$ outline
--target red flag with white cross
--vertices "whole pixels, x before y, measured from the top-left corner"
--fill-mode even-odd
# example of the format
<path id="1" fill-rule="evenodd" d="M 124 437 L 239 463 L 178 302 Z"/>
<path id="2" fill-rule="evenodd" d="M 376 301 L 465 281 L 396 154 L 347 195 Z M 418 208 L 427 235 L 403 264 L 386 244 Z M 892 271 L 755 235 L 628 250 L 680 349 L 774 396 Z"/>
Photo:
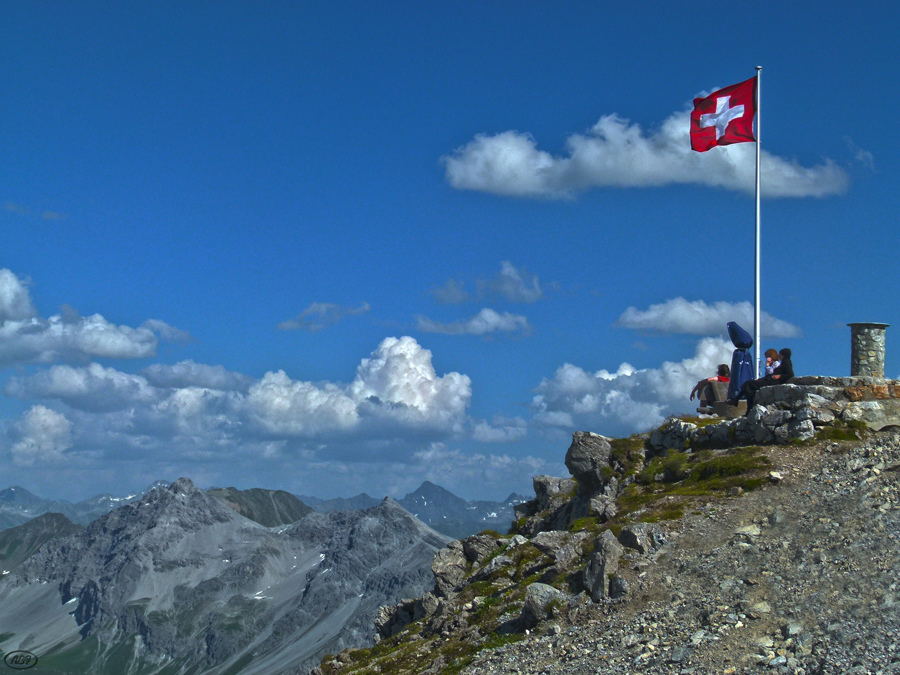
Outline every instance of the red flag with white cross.
<path id="1" fill-rule="evenodd" d="M 720 89 L 706 97 L 694 99 L 694 109 L 691 114 L 690 136 L 692 149 L 699 152 L 704 152 L 716 146 L 755 141 L 753 126 L 756 109 L 756 78 L 752 78 L 744 82 Z"/>

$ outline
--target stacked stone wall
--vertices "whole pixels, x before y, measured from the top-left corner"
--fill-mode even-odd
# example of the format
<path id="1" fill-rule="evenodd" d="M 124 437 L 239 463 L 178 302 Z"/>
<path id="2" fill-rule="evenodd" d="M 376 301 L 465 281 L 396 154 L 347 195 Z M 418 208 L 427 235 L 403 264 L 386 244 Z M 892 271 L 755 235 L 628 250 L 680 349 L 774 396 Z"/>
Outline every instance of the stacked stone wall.
<path id="1" fill-rule="evenodd" d="M 861 423 L 874 430 L 900 425 L 900 381 L 869 377 L 836 378 L 832 377 L 797 377 L 789 384 L 766 387 L 758 392 L 755 405 L 747 417 L 697 424 L 678 419 L 672 419 L 654 431 L 650 440 L 651 447 L 656 450 L 716 447 L 720 448 L 748 444 L 781 444 L 793 439 L 806 440 L 812 438 L 820 427 L 831 424 L 836 420 Z"/>

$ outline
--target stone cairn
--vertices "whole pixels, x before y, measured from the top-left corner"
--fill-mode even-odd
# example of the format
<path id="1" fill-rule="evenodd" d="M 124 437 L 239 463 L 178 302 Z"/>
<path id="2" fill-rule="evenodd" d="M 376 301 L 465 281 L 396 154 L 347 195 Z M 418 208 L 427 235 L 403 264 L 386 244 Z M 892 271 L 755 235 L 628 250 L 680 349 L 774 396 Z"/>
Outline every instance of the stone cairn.
<path id="1" fill-rule="evenodd" d="M 885 350 L 885 331 L 889 324 L 867 322 L 869 323 L 851 323 L 847 324 L 851 329 L 851 376 L 856 376 L 884 378 Z"/>

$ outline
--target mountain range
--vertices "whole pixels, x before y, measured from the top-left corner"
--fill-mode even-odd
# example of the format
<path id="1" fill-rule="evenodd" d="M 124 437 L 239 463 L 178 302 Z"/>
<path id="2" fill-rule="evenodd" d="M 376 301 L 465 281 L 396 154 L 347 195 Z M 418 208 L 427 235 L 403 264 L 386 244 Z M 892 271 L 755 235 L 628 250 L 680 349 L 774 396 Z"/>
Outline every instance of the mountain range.
<path id="1" fill-rule="evenodd" d="M 58 513 L 64 515 L 70 522 L 86 525 L 115 508 L 139 500 L 155 488 L 169 485 L 167 481 L 156 481 L 143 491 L 129 494 L 125 496 L 115 496 L 108 494 L 101 494 L 74 504 L 61 500 L 46 499 L 38 496 L 19 486 L 13 486 L 0 491 L 0 531 L 17 526 L 46 513 Z"/>
<path id="2" fill-rule="evenodd" d="M 514 518 L 513 510 L 516 505 L 527 501 L 527 497 L 513 493 L 501 502 L 485 500 L 468 501 L 429 481 L 425 481 L 418 489 L 396 502 L 430 527 L 449 537 L 460 538 L 489 529 L 506 532 Z M 365 493 L 348 498 L 323 499 L 304 495 L 297 496 L 282 490 L 267 490 L 259 488 L 244 490 L 229 488 L 210 488 L 208 492 L 242 515 L 267 527 L 291 524 L 313 510 L 324 513 L 369 509 L 382 501 Z M 17 485 L 0 491 L 0 531 L 23 524 L 44 513 L 60 513 L 74 524 L 87 525 L 117 507 L 140 500 L 155 488 L 169 486 L 167 481 L 156 481 L 145 490 L 122 496 L 103 494 L 73 504 L 66 501 L 42 498 Z"/>
<path id="3" fill-rule="evenodd" d="M 245 517 L 213 495 L 194 487 L 190 480 L 182 478 L 103 515 L 88 526 L 46 541 L 37 551 L 0 575 L 0 645 L 5 653 L 24 649 L 40 655 L 40 670 L 47 673 L 174 675 L 178 673 L 221 675 L 265 673 L 305 673 L 324 653 L 371 643 L 374 618 L 380 607 L 422 593 L 432 585 L 431 560 L 449 540 L 426 526 L 389 498 L 370 509 L 327 513 L 310 512 L 290 525 L 269 528 Z M 23 526 L 44 531 L 66 524 L 46 518 Z M 250 503 L 272 502 L 272 495 L 254 493 Z M 232 501 L 248 501 L 248 495 L 231 495 Z M 15 527 L 18 535 L 35 532 Z"/>
<path id="4" fill-rule="evenodd" d="M 425 481 L 418 489 L 397 501 L 401 506 L 434 529 L 454 539 L 471 535 L 487 529 L 492 529 L 506 532 L 514 519 L 513 509 L 518 504 L 526 502 L 529 498 L 513 493 L 501 502 L 483 500 L 479 501 L 468 501 L 429 481 Z M 317 511 L 328 512 L 339 510 L 366 508 L 379 502 L 366 493 L 347 499 L 335 499 L 325 500 L 301 495 L 299 499 Z"/>

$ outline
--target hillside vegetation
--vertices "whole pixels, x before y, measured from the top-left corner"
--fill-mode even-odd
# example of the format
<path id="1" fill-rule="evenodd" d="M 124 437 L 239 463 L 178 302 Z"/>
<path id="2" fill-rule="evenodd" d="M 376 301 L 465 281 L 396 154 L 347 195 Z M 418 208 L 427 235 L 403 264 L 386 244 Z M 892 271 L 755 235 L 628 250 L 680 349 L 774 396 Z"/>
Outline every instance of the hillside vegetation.
<path id="1" fill-rule="evenodd" d="M 785 672 L 798 674 L 900 672 L 900 504 L 900 437 L 893 431 L 873 433 L 839 423 L 819 427 L 815 438 L 778 445 L 650 452 L 647 435 L 615 440 L 578 432 L 565 460 L 574 478 L 535 477 L 536 499 L 524 507 L 508 535 L 489 532 L 449 544 L 434 560 L 435 588 L 430 594 L 383 610 L 377 624 L 382 640 L 372 649 L 350 650 L 325 658 L 316 672 L 322 675 L 453 673 L 498 674 Z"/>

